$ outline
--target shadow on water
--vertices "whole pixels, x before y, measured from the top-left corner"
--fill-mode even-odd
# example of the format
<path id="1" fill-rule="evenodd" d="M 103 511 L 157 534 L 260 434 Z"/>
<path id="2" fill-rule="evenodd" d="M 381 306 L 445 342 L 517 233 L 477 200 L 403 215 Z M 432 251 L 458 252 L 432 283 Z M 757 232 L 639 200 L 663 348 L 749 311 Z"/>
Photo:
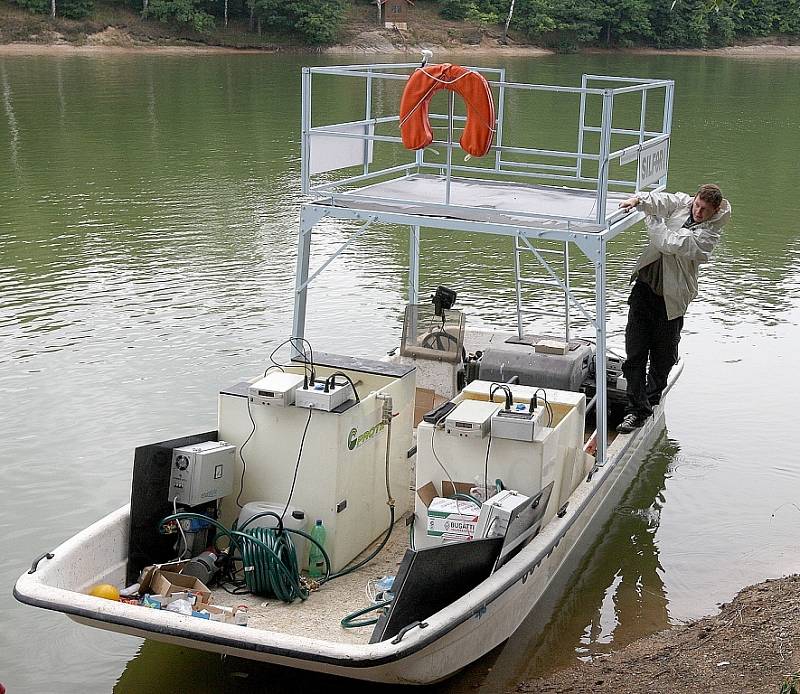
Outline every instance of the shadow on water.
<path id="1" fill-rule="evenodd" d="M 664 433 L 651 451 L 622 500 L 585 556 L 575 558 L 575 568 L 551 588 L 511 639 L 445 682 L 418 689 L 439 694 L 454 694 L 465 690 L 487 692 L 509 691 L 520 679 L 540 676 L 575 663 L 576 659 L 590 660 L 657 631 L 670 625 L 656 535 L 665 501 L 663 493 L 674 460 L 679 451 L 678 444 Z M 398 691 L 400 687 L 349 680 L 212 654 L 145 640 L 137 656 L 128 663 L 114 690 L 115 694 L 154 691 L 167 694 L 190 691 L 247 694 L 251 692 L 296 692 L 299 687 L 314 692 L 345 685 L 350 692 Z"/>

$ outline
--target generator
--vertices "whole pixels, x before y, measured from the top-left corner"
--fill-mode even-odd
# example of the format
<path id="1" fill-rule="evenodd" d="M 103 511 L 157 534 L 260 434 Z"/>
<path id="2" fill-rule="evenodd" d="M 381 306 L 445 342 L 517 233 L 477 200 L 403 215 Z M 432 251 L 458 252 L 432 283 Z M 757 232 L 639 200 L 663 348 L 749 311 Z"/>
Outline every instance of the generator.
<path id="1" fill-rule="evenodd" d="M 479 361 L 478 378 L 484 381 L 504 383 L 516 375 L 519 384 L 531 386 L 578 392 L 590 374 L 593 365 L 594 349 L 590 343 L 580 340 L 573 340 L 568 343 L 555 341 L 551 338 L 545 338 L 540 337 L 511 338 L 500 345 L 487 347 Z"/>

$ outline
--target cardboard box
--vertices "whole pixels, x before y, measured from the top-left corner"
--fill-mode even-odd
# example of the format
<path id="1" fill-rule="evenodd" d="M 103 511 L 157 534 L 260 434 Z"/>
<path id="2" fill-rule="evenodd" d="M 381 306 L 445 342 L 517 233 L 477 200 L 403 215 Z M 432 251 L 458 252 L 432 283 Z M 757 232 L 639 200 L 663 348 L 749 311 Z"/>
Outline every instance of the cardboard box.
<path id="1" fill-rule="evenodd" d="M 568 344 L 561 341 L 544 339 L 537 342 L 534 348 L 536 353 L 540 353 L 558 355 L 566 355 L 568 350 Z"/>
<path id="2" fill-rule="evenodd" d="M 152 565 L 147 566 L 142 569 L 138 581 L 139 585 L 138 594 L 142 595 L 155 592 L 149 587 L 157 570 L 169 571 L 179 573 L 188 562 L 186 559 L 178 561 Z"/>
<path id="3" fill-rule="evenodd" d="M 432 389 L 416 388 L 415 397 L 414 424 L 415 428 L 421 422 L 424 415 L 428 412 L 436 408 L 448 399 L 438 394 Z"/>
<path id="4" fill-rule="evenodd" d="M 208 619 L 211 621 L 216 621 L 234 624 L 234 609 L 230 607 L 222 607 L 211 604 L 197 604 L 193 611 L 193 616 Z"/>
<path id="5" fill-rule="evenodd" d="M 438 494 L 434 482 L 428 482 L 417 490 L 418 495 L 427 509 L 427 516 L 425 520 L 428 536 L 440 538 L 445 541 L 450 540 L 466 541 L 473 539 L 480 514 L 480 508 L 469 502 L 446 498 L 457 493 L 468 494 L 474 483 L 445 480 L 442 485 L 442 497 Z"/>
<path id="6" fill-rule="evenodd" d="M 196 594 L 198 603 L 210 603 L 211 591 L 198 579 L 192 576 L 188 576 L 163 570 L 156 570 L 151 581 L 150 588 L 151 593 L 160 595 L 170 596 L 174 593 L 190 591 Z"/>

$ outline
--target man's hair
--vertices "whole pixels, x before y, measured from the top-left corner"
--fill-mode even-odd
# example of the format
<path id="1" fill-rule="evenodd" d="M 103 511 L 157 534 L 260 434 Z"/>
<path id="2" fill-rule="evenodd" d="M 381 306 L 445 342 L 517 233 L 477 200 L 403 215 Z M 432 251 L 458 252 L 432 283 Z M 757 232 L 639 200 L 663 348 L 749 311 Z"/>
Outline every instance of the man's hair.
<path id="1" fill-rule="evenodd" d="M 698 190 L 697 195 L 700 199 L 705 201 L 712 205 L 716 210 L 720 207 L 723 197 L 720 188 L 715 184 L 703 184 Z"/>

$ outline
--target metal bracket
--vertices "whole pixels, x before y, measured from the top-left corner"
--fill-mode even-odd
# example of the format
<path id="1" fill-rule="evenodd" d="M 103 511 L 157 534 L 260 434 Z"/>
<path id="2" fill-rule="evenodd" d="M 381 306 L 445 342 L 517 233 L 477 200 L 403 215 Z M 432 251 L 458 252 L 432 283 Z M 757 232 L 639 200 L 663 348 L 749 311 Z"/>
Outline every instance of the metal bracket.
<path id="1" fill-rule="evenodd" d="M 305 205 L 301 208 L 300 221 L 300 227 L 301 233 L 306 233 L 312 229 L 319 221 L 327 215 L 327 210 L 318 206 L 312 205 Z"/>
<path id="2" fill-rule="evenodd" d="M 415 621 L 401 629 L 400 631 L 391 642 L 393 645 L 399 644 L 402 639 L 407 632 L 416 627 L 423 629 L 427 627 L 429 623 L 425 622 Z"/>

